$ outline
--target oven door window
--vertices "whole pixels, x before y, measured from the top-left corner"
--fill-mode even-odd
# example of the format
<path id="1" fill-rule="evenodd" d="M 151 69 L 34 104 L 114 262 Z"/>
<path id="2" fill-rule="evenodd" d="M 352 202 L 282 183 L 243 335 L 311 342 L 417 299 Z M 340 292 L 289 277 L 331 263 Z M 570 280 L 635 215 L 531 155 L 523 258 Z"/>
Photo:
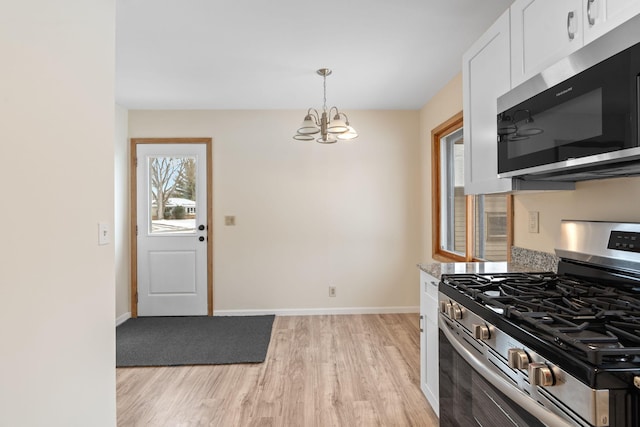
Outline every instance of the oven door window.
<path id="1" fill-rule="evenodd" d="M 507 427 L 515 426 L 522 427 L 545 427 L 542 423 L 530 414 L 521 408 L 500 391 L 490 384 L 479 374 L 453 349 L 442 332 L 439 332 L 439 341 L 440 387 L 439 391 L 440 427 L 460 427 L 477 426 L 492 427 L 496 426 Z"/>

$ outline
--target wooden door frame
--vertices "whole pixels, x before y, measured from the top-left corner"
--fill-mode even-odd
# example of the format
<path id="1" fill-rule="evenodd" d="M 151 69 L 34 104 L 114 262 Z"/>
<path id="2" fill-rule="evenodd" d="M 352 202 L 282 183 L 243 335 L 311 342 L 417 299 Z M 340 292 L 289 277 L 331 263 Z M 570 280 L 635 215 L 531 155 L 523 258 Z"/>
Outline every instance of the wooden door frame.
<path id="1" fill-rule="evenodd" d="M 131 287 L 130 297 L 131 317 L 138 318 L 138 308 L 137 257 L 137 146 L 143 144 L 205 144 L 206 150 L 207 208 L 207 306 L 208 316 L 213 316 L 213 196 L 212 188 L 213 184 L 212 165 L 212 138 L 130 138 L 130 214 L 130 243 L 131 273 L 130 277 Z"/>

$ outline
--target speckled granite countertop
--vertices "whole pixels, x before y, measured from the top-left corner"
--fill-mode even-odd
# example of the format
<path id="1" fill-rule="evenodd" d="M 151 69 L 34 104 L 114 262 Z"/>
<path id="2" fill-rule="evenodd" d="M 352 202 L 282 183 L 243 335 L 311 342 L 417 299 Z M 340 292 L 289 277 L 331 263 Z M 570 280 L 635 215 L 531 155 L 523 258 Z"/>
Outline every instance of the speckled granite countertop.
<path id="1" fill-rule="evenodd" d="M 418 264 L 418 267 L 423 271 L 437 278 L 444 274 L 475 273 L 498 273 L 521 272 L 539 272 L 548 271 L 557 272 L 557 267 L 558 259 L 555 255 L 532 250 L 514 247 L 512 250 L 512 258 L 513 262 L 487 262 L 457 263 L 443 263 L 435 262 Z"/>
<path id="2" fill-rule="evenodd" d="M 418 264 L 418 267 L 423 271 L 437 278 L 443 274 L 476 273 L 499 273 L 540 271 L 542 270 L 534 270 L 530 267 L 524 266 L 520 264 L 503 262 L 498 262 L 446 263 L 441 263 L 435 262 L 433 263 Z"/>

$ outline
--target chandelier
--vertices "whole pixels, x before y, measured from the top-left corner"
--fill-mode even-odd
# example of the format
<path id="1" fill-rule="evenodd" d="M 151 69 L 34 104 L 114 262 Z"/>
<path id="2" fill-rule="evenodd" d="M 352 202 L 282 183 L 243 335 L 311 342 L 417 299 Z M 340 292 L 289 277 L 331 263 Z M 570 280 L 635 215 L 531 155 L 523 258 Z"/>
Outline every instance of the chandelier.
<path id="1" fill-rule="evenodd" d="M 327 144 L 335 143 L 338 140 L 351 140 L 357 137 L 358 135 L 354 128 L 350 126 L 347 116 L 339 111 L 335 106 L 327 110 L 326 99 L 326 77 L 333 72 L 327 68 L 318 69 L 316 73 L 323 77 L 323 85 L 324 93 L 322 114 L 319 114 L 317 110 L 309 108 L 300 128 L 297 131 L 293 138 L 297 140 L 306 141 L 310 141 L 314 140 L 314 135 L 320 133 L 320 137 L 315 140 L 320 143 Z"/>

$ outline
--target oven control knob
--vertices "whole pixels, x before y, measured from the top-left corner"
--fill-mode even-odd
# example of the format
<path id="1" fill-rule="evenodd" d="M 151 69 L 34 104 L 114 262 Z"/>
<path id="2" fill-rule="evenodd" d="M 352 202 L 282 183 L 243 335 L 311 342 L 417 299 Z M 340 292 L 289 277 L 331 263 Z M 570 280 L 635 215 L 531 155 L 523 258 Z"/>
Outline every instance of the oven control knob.
<path id="1" fill-rule="evenodd" d="M 482 340 L 486 340 L 490 339 L 491 336 L 490 331 L 488 326 L 484 325 L 473 324 L 473 335 L 475 339 Z"/>
<path id="2" fill-rule="evenodd" d="M 445 301 L 440 301 L 440 312 L 445 313 L 445 314 L 448 313 L 448 306 L 452 305 L 450 304 Z"/>
<path id="3" fill-rule="evenodd" d="M 448 308 L 448 314 L 451 319 L 458 320 L 462 319 L 463 315 L 462 310 L 460 306 L 456 304 L 451 304 Z"/>
<path id="4" fill-rule="evenodd" d="M 529 380 L 532 385 L 541 386 L 550 386 L 554 385 L 554 377 L 552 371 L 550 367 L 543 363 L 530 363 L 528 368 L 529 372 Z"/>
<path id="5" fill-rule="evenodd" d="M 449 303 L 447 303 L 446 306 L 446 314 L 451 318 L 452 318 L 453 308 L 453 304 Z"/>
<path id="6" fill-rule="evenodd" d="M 519 370 L 527 369 L 529 365 L 529 357 L 523 349 L 519 348 L 512 348 L 508 350 L 508 366 L 513 369 L 521 369 Z"/>

